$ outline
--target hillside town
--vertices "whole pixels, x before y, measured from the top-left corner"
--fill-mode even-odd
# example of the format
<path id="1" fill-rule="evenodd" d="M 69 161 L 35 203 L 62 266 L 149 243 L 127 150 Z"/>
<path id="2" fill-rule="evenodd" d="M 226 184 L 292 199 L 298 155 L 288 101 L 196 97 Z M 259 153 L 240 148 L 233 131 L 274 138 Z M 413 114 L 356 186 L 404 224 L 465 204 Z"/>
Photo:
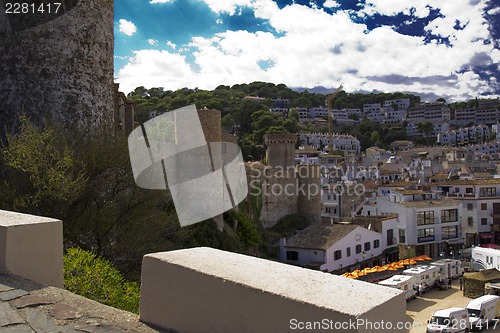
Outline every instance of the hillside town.
<path id="1" fill-rule="evenodd" d="M 382 124 L 405 124 L 407 132 L 436 138 L 436 144 L 432 146 L 417 145 L 410 140 L 392 142 L 388 150 L 373 146 L 363 151 L 357 138 L 347 133 L 303 132 L 283 138 L 269 133 L 266 138 L 268 166 L 284 168 L 308 166 L 318 168 L 321 191 L 310 196 L 309 201 L 320 201 L 315 212 L 308 212 L 322 218 L 322 226 L 314 225 L 282 241 L 280 258 L 284 261 L 332 272 L 344 272 L 369 266 L 382 265 L 397 258 L 401 259 L 423 255 L 433 258 L 462 257 L 465 249 L 500 242 L 500 184 L 499 117 L 498 100 L 477 100 L 476 107 L 451 110 L 444 102 L 424 103 L 410 107 L 410 99 L 396 99 L 377 104 L 365 104 L 363 109 L 351 109 L 331 110 L 331 121 L 338 123 L 359 123 L 363 117 Z M 301 122 L 309 122 L 321 126 L 328 120 L 328 107 L 318 106 L 309 108 L 297 108 Z M 289 100 L 277 99 L 270 111 L 279 113 L 286 118 L 291 109 Z M 289 157 L 293 153 L 295 157 L 294 161 L 278 158 L 278 153 Z M 272 197 L 264 201 L 264 211 L 266 203 L 276 205 Z M 286 212 L 289 210 L 272 206 L 279 211 Z M 265 225 L 273 225 L 271 221 L 265 221 Z M 427 129 L 423 123 L 431 123 Z M 282 201 L 284 206 L 290 201 Z"/>

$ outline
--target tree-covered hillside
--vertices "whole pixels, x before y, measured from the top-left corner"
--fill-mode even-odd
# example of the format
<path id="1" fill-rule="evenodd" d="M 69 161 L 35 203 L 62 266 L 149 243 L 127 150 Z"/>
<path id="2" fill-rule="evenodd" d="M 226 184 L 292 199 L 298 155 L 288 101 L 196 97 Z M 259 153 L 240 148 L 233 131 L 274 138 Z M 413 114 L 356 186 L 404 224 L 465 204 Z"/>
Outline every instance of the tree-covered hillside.
<path id="1" fill-rule="evenodd" d="M 328 131 L 327 127 L 315 128 L 310 124 L 301 124 L 298 120 L 298 113 L 292 111 L 288 118 L 284 118 L 281 114 L 273 113 L 269 111 L 276 99 L 288 99 L 290 103 L 290 108 L 303 107 L 324 106 L 327 95 L 314 93 L 305 90 L 301 92 L 293 90 L 282 84 L 259 82 L 254 82 L 247 84 L 239 84 L 231 86 L 220 85 L 212 91 L 184 88 L 174 91 L 166 91 L 162 88 L 155 88 L 147 89 L 141 86 L 128 94 L 128 98 L 136 102 L 136 122 L 142 123 L 148 120 L 152 111 L 164 112 L 195 103 L 198 108 L 216 109 L 222 111 L 222 126 L 231 133 L 235 134 L 239 137 L 245 159 L 256 159 L 263 155 L 262 145 L 264 134 L 271 132 Z M 387 146 L 394 140 L 407 139 L 405 130 L 384 127 L 365 119 L 359 126 L 334 126 L 333 131 L 341 133 L 350 133 L 359 138 L 363 149 L 375 144 Z M 336 109 L 349 108 L 358 108 L 362 110 L 364 104 L 381 103 L 389 99 L 409 98 L 412 105 L 420 101 L 420 96 L 398 93 L 374 93 L 370 94 L 352 93 L 341 91 L 336 97 L 332 107 Z M 247 96 L 257 96 L 263 98 L 260 102 L 243 98 Z M 378 137 L 374 131 L 378 133 L 381 139 L 371 140 Z"/>

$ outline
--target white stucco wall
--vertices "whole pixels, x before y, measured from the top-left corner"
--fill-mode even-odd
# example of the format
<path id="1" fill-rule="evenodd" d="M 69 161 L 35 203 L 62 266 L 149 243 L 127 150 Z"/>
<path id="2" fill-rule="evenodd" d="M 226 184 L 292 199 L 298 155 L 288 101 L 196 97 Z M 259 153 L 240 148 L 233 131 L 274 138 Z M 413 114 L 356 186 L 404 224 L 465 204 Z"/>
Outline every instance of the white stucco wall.
<path id="1" fill-rule="evenodd" d="M 326 320 L 335 323 L 378 323 L 385 322 L 385 327 L 378 329 L 359 325 L 331 331 L 354 332 L 387 332 L 387 322 L 394 327 L 407 320 L 405 311 L 406 307 L 405 296 L 401 291 L 390 288 L 307 269 L 243 255 L 207 248 L 195 248 L 183 250 L 151 254 L 144 256 L 142 268 L 142 282 L 140 304 L 140 317 L 144 322 L 186 333 L 192 332 L 203 333 L 231 332 L 248 333 L 271 333 L 294 332 L 293 322 L 322 322 Z M 324 332 L 324 329 L 312 329 L 307 332 Z M 407 332 L 402 329 L 394 329 L 390 332 Z"/>
<path id="2" fill-rule="evenodd" d="M 8 211 L 0 210 L 0 272 L 8 273 L 20 276 L 46 285 L 63 288 L 63 226 L 61 221 L 49 218 L 17 213 Z"/>
<path id="3" fill-rule="evenodd" d="M 360 227 L 358 227 L 343 238 L 338 241 L 331 247 L 326 250 L 326 263 L 319 268 L 322 270 L 333 271 L 341 268 L 381 255 L 384 248 L 382 242 L 382 234 Z M 341 250 L 342 256 L 340 260 L 334 260 L 334 251 Z M 370 242 L 370 250 L 364 251 L 364 242 Z M 380 247 L 374 248 L 373 240 L 379 240 Z M 361 252 L 356 255 L 356 245 L 361 244 Z M 347 258 L 347 248 L 351 247 L 351 255 Z M 363 251 L 365 252 L 365 256 L 362 255 Z"/>

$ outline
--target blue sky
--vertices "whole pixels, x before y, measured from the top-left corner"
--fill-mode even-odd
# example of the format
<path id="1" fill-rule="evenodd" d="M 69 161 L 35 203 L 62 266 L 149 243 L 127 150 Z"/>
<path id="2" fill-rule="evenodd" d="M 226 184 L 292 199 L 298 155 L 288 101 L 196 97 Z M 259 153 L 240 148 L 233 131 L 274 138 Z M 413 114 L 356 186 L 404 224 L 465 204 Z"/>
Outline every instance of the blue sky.
<path id="1" fill-rule="evenodd" d="M 293 88 L 336 87 L 342 84 L 347 92 L 400 91 L 417 93 L 428 100 L 443 97 L 450 101 L 481 97 L 499 97 L 500 29 L 500 6 L 489 0 L 295 0 L 115 0 L 115 81 L 120 83 L 121 90 L 128 92 L 141 85 L 147 88 L 163 87 L 167 90 L 174 90 L 184 87 L 206 89 L 213 89 L 221 84 L 228 85 L 258 81 L 281 83 Z"/>

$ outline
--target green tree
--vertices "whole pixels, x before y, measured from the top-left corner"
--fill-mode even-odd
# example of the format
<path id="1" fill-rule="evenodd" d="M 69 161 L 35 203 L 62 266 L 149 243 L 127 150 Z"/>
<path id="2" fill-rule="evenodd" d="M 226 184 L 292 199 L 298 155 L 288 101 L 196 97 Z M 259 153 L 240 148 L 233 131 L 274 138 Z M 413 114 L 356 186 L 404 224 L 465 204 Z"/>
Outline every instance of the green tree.
<path id="1" fill-rule="evenodd" d="M 380 146 L 381 144 L 380 140 L 381 138 L 381 137 L 378 131 L 377 132 L 376 130 L 371 133 L 371 137 L 370 139 L 372 146 Z"/>
<path id="2" fill-rule="evenodd" d="M 233 133 L 235 128 L 236 124 L 231 114 L 228 114 L 221 118 L 221 124 L 222 128 L 223 128 L 230 133 Z"/>
<path id="3" fill-rule="evenodd" d="M 120 263 L 121 268 L 137 278 L 143 254 L 169 248 L 171 239 L 179 232 L 178 221 L 170 198 L 163 193 L 141 189 L 135 184 L 130 165 L 126 138 L 113 135 L 106 131 L 98 131 L 92 136 L 85 137 L 78 133 L 69 133 L 62 129 L 48 125 L 41 129 L 36 129 L 25 117 L 21 117 L 21 126 L 19 135 L 9 135 L 7 145 L 2 151 L 1 157 L 5 168 L 6 176 L 0 189 L 0 208 L 56 218 L 64 222 L 64 239 L 67 244 L 73 244 Z"/>
<path id="4" fill-rule="evenodd" d="M 304 97 L 301 96 L 301 97 L 296 98 L 293 103 L 294 106 L 297 107 L 303 107 L 308 108 L 312 106 L 312 104 L 310 100 L 308 98 Z"/>
<path id="5" fill-rule="evenodd" d="M 296 108 L 291 108 L 288 114 L 288 119 L 295 119 L 298 123 L 300 119 L 300 116 Z"/>
<path id="6" fill-rule="evenodd" d="M 348 117 L 348 118 L 353 120 L 358 121 L 360 118 L 359 114 L 355 113 L 351 114 Z"/>
<path id="7" fill-rule="evenodd" d="M 417 123 L 417 130 L 425 136 L 423 137 L 430 137 L 432 134 L 434 130 L 434 127 L 432 123 L 427 121 L 428 122 L 421 122 Z"/>

